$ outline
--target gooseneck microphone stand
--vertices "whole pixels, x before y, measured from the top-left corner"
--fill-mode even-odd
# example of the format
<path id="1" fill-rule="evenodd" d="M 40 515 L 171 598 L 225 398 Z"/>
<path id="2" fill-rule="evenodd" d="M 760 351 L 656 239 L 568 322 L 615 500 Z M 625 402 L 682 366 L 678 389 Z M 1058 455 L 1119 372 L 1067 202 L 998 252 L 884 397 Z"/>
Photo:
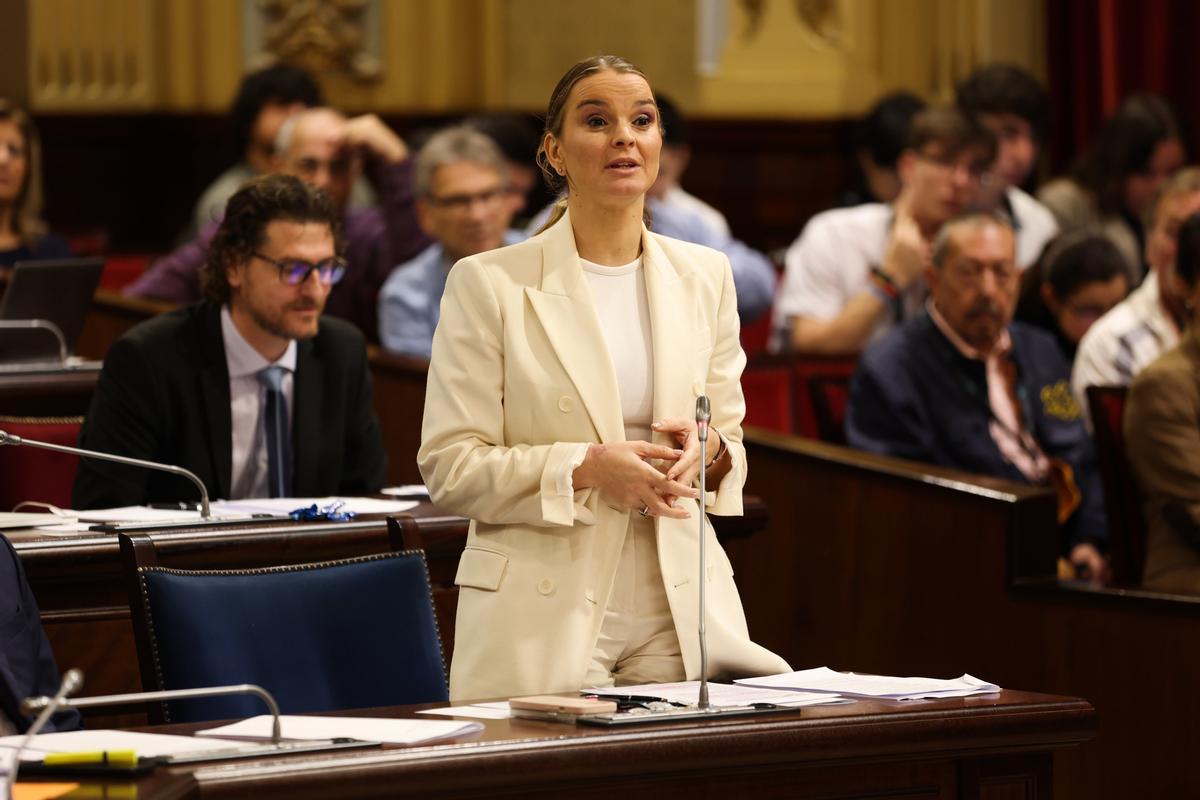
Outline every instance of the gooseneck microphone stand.
<path id="1" fill-rule="evenodd" d="M 701 667 L 698 708 L 705 711 L 710 709 L 708 680 L 708 663 L 705 619 L 706 613 L 706 540 L 705 519 L 706 473 L 705 462 L 711 412 L 709 400 L 706 395 L 700 395 L 696 401 L 696 419 L 698 439 L 700 443 L 699 498 L 698 530 L 699 540 L 699 590 L 698 594 L 699 618 L 698 630 Z"/>
<path id="2" fill-rule="evenodd" d="M 200 510 L 202 519 L 211 520 L 208 492 L 200 478 L 194 473 L 182 467 L 80 448 L 28 439 L 0 430 L 0 445 L 28 446 L 63 453 L 167 472 L 187 478 L 198 488 L 201 497 Z"/>

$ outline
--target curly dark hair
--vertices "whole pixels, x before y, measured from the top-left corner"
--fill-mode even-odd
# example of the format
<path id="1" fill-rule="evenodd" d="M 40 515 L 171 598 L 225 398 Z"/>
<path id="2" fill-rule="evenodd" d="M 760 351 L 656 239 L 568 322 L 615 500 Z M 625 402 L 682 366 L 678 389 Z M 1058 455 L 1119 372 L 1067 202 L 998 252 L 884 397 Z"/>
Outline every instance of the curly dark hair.
<path id="1" fill-rule="evenodd" d="M 981 67 L 956 86 L 956 97 L 958 106 L 972 115 L 987 114 L 1012 114 L 1028 122 L 1039 141 L 1044 138 L 1049 123 L 1050 105 L 1048 94 L 1039 81 L 1028 72 L 1014 64 L 994 63 Z"/>
<path id="2" fill-rule="evenodd" d="M 273 102 L 288 105 L 299 102 L 309 108 L 322 106 L 322 95 L 318 86 L 304 70 L 288 65 L 274 65 L 249 74 L 244 77 L 230 111 L 237 153 L 240 158 L 247 148 L 255 121 L 264 107 Z"/>
<path id="3" fill-rule="evenodd" d="M 267 224 L 279 220 L 301 223 L 315 222 L 328 225 L 334 238 L 336 252 L 342 252 L 341 222 L 324 191 L 309 185 L 294 176 L 278 174 L 270 174 L 247 181 L 228 201 L 223 219 L 208 247 L 206 259 L 201 272 L 201 284 L 205 297 L 218 304 L 229 302 L 230 288 L 226 273 L 228 267 L 249 259 L 264 244 Z"/>

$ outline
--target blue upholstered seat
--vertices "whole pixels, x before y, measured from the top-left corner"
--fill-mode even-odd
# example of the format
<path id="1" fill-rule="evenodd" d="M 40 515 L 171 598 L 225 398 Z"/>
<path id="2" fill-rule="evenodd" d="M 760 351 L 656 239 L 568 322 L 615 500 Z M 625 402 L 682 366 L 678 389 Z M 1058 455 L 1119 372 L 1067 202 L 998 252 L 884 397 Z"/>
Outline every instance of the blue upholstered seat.
<path id="1" fill-rule="evenodd" d="M 311 564 L 243 570 L 190 571 L 153 567 L 138 567 L 138 583 L 147 614 L 157 687 L 169 689 L 244 683 L 260 684 L 274 695 L 283 713 L 304 713 L 446 700 L 448 696 L 444 665 L 424 555 L 418 550 Z M 195 721 L 242 717 L 266 713 L 261 701 L 252 697 L 233 697 L 168 703 L 165 717 L 171 721 Z"/>

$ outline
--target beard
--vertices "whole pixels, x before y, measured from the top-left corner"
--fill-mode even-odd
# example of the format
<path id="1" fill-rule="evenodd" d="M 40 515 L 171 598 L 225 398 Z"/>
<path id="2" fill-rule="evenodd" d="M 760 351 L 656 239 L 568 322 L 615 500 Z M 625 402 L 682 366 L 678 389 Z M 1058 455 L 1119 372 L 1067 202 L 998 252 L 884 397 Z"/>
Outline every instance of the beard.
<path id="1" fill-rule="evenodd" d="M 286 339 L 305 340 L 315 337 L 319 329 L 319 316 L 323 309 L 323 302 L 309 298 L 297 300 L 284 306 L 280 311 L 272 314 L 252 304 L 248 304 L 247 311 L 252 320 L 261 328 L 272 335 Z M 318 313 L 317 322 L 311 326 L 288 325 L 286 321 L 288 312 L 314 310 Z"/>

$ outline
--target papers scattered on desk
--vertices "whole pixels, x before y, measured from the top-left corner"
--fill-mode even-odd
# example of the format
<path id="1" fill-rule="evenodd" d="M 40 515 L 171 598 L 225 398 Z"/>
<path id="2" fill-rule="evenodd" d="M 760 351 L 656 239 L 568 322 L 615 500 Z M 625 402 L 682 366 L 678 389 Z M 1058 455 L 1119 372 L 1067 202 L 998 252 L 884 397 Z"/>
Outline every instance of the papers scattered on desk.
<path id="1" fill-rule="evenodd" d="M 453 716 L 484 719 L 505 719 L 511 716 L 508 701 L 496 701 L 421 710 L 416 713 L 444 716 Z"/>
<path id="2" fill-rule="evenodd" d="M 445 721 L 441 720 L 284 715 L 280 717 L 282 738 L 290 740 L 321 740 L 335 738 L 350 738 L 365 741 L 410 745 L 471 734 L 483 730 L 483 724 L 476 722 Z M 211 736 L 242 740 L 265 741 L 271 739 L 272 719 L 271 715 L 261 715 L 228 725 L 197 732 L 196 736 Z"/>
<path id="3" fill-rule="evenodd" d="M 69 514 L 76 515 L 80 522 L 97 523 L 145 522 L 151 523 L 199 521 L 200 512 L 175 509 L 157 509 L 144 506 L 128 506 L 115 508 L 68 511 Z"/>
<path id="4" fill-rule="evenodd" d="M 899 700 L 936 699 L 995 693 L 1000 691 L 1000 687 L 965 674 L 959 679 L 937 679 L 913 677 L 893 677 L 837 672 L 826 667 L 757 678 L 739 679 L 736 683 L 749 686 L 798 691 L 831 693 L 852 697 Z"/>
<path id="5" fill-rule="evenodd" d="M 8 512 L 0 512 L 0 529 L 26 528 L 33 527 L 46 523 L 61 523 L 74 521 L 71 517 L 61 517 L 46 513 Z"/>
<path id="6" fill-rule="evenodd" d="M 294 510 L 315 504 L 320 508 L 325 508 L 340 501 L 345 504 L 338 510 L 362 515 L 369 514 L 393 514 L 406 512 L 420 503 L 413 501 L 401 501 L 359 497 L 326 497 L 322 498 L 262 498 L 238 500 L 221 500 L 211 503 L 211 511 L 216 516 L 247 516 L 253 514 L 268 514 L 285 516 Z"/>
<path id="7" fill-rule="evenodd" d="M 80 730 L 36 735 L 30 745 L 22 754 L 22 761 L 41 761 L 47 753 L 68 752 L 87 752 L 130 749 L 136 751 L 139 757 L 152 757 L 221 750 L 239 747 L 240 742 L 214 738 L 200 739 L 194 737 L 111 730 Z M 20 745 L 23 735 L 0 737 L 0 747 L 5 749 L 3 757 L 9 760 L 11 751 Z"/>
<path id="8" fill-rule="evenodd" d="M 769 688 L 747 685 L 714 683 L 709 682 L 709 699 L 711 704 L 719 706 L 746 706 L 758 703 L 765 703 L 798 707 L 813 705 L 852 702 L 836 695 L 795 691 L 781 688 Z M 659 698 L 671 702 L 693 705 L 698 702 L 699 680 L 673 683 L 659 683 L 588 689 L 586 693 L 604 697 L 625 697 L 630 696 Z"/>
<path id="9" fill-rule="evenodd" d="M 400 486 L 386 487 L 380 490 L 380 493 L 390 496 L 410 498 L 428 498 L 428 488 L 423 484 L 410 484 Z"/>

